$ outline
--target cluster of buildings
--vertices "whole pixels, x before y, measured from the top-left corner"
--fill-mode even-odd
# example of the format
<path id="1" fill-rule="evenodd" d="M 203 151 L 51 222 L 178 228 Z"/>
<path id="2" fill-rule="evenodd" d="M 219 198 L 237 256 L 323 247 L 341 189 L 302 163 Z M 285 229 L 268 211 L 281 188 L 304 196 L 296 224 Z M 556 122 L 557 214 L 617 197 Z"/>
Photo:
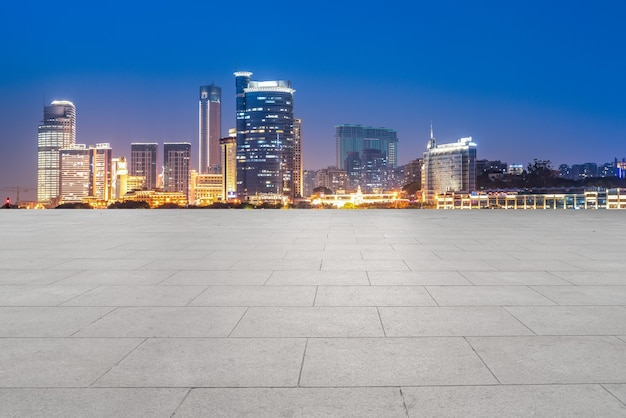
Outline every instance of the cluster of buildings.
<path id="1" fill-rule="evenodd" d="M 438 144 L 432 130 L 423 156 L 398 167 L 398 136 L 394 129 L 344 124 L 335 127 L 336 165 L 315 171 L 304 171 L 302 165 L 302 120 L 294 116 L 294 91 L 289 80 L 254 81 L 251 72 L 234 72 L 236 98 L 235 127 L 228 130 L 228 137 L 221 137 L 221 88 L 212 84 L 199 88 L 198 146 L 196 151 L 189 142 L 131 143 L 130 158 L 114 157 L 109 143 L 91 145 L 76 143 L 76 107 L 70 101 L 54 101 L 44 108 L 44 118 L 38 129 L 38 171 L 37 202 L 40 207 L 54 207 L 61 204 L 86 203 L 96 207 L 104 207 L 115 201 L 142 201 L 153 207 L 169 204 L 203 206 L 218 202 L 237 201 L 255 204 L 284 204 L 302 201 L 330 203 L 336 205 L 396 201 L 401 197 L 420 200 L 428 205 L 437 206 L 446 198 L 473 195 L 477 189 L 476 177 L 486 172 L 491 176 L 522 174 L 522 165 L 508 165 L 499 161 L 477 160 L 477 146 L 470 136 L 453 143 Z M 561 176 L 577 178 L 611 174 L 620 177 L 626 167 L 626 160 L 601 167 L 591 164 L 560 167 Z M 417 185 L 418 193 L 402 197 L 401 189 L 408 184 Z M 197 166 L 191 162 L 196 155 Z"/>

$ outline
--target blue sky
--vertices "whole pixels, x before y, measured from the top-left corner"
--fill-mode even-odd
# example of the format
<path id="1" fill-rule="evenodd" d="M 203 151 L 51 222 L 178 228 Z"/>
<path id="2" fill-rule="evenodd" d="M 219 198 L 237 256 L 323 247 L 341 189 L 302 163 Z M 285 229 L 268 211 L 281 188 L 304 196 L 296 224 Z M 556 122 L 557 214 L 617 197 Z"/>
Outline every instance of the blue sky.
<path id="1" fill-rule="evenodd" d="M 0 186 L 36 186 L 36 134 L 44 104 L 54 99 L 72 100 L 77 107 L 77 143 L 111 142 L 116 156 L 129 155 L 131 141 L 188 141 L 197 146 L 197 105 L 199 84 L 214 82 L 222 88 L 222 131 L 234 125 L 234 70 L 252 70 L 254 79 L 289 79 L 296 90 L 295 111 L 303 120 L 305 169 L 318 169 L 335 163 L 334 125 L 349 123 L 386 127 L 398 130 L 400 164 L 423 155 L 432 121 L 438 142 L 451 142 L 462 136 L 472 136 L 478 145 L 478 157 L 526 164 L 534 158 L 548 159 L 555 163 L 607 162 L 626 156 L 626 68 L 624 16 L 626 7 L 621 1 L 474 1 L 304 2 L 123 1 L 91 2 L 72 0 L 54 3 L 38 1 L 4 4 L 0 22 Z"/>

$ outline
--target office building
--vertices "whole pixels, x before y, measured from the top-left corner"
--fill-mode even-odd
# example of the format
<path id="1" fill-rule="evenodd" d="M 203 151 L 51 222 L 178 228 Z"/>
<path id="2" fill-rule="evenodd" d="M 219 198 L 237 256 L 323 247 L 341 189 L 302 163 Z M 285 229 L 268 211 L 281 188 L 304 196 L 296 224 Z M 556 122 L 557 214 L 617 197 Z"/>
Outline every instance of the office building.
<path id="1" fill-rule="evenodd" d="M 236 198 L 237 194 L 237 158 L 237 150 L 236 133 L 235 129 L 229 129 L 229 137 L 220 139 L 221 152 L 222 160 L 221 164 L 222 174 L 222 200 L 231 200 Z"/>
<path id="2" fill-rule="evenodd" d="M 237 190 L 238 199 L 260 202 L 267 201 L 276 202 L 294 199 L 294 131 L 293 98 L 295 90 L 291 88 L 290 81 L 281 80 L 269 81 L 251 81 L 251 72 L 235 72 L 236 96 Z"/>
<path id="3" fill-rule="evenodd" d="M 48 206 L 54 206 L 59 203 L 60 191 L 60 150 L 69 148 L 76 143 L 76 109 L 73 103 L 68 101 L 52 101 L 50 105 L 44 107 L 43 121 L 38 128 L 38 158 L 37 181 L 37 201 L 41 204 Z"/>
<path id="4" fill-rule="evenodd" d="M 165 192 L 178 192 L 183 193 L 187 198 L 189 192 L 190 160 L 191 144 L 187 142 L 172 142 L 163 144 L 164 159 L 163 188 Z"/>
<path id="5" fill-rule="evenodd" d="M 332 193 L 336 193 L 339 191 L 344 191 L 350 188 L 350 185 L 347 171 L 338 169 L 335 167 L 329 167 L 327 168 L 318 170 L 316 173 L 315 182 L 315 188 L 322 188 L 329 189 Z"/>
<path id="6" fill-rule="evenodd" d="M 302 119 L 295 117 L 293 127 L 294 134 L 293 151 L 293 170 L 292 174 L 293 178 L 293 193 L 294 197 L 301 197 L 304 195 L 303 186 L 302 145 Z"/>
<path id="7" fill-rule="evenodd" d="M 144 177 L 144 190 L 153 190 L 157 188 L 158 177 L 157 164 L 157 157 L 158 143 L 131 143 L 131 154 L 129 176 L 139 176 Z"/>
<path id="8" fill-rule="evenodd" d="M 63 148 L 59 150 L 60 158 L 60 195 L 59 204 L 66 203 L 82 202 L 82 198 L 87 198 L 91 193 L 91 180 L 92 176 L 91 169 L 91 151 L 85 144 L 73 144 L 68 148 Z"/>
<path id="9" fill-rule="evenodd" d="M 219 167 L 221 162 L 220 153 L 221 123 L 221 88 L 212 84 L 200 87 L 199 110 L 199 173 L 219 173 Z"/>
<path id="10" fill-rule="evenodd" d="M 92 158 L 92 192 L 91 194 L 95 199 L 108 202 L 112 197 L 112 150 L 109 143 L 100 143 L 95 145 L 95 147 L 90 147 Z"/>
<path id="11" fill-rule="evenodd" d="M 437 145 L 431 127 L 431 136 L 427 146 L 427 150 L 424 154 L 424 166 L 422 176 L 422 191 L 424 202 L 435 203 L 437 195 L 448 193 L 470 193 L 476 190 L 476 146 L 471 137 L 461 138 L 455 143 Z"/>
<path id="12" fill-rule="evenodd" d="M 222 174 L 208 173 L 201 174 L 195 170 L 191 170 L 190 175 L 190 179 L 189 204 L 197 206 L 205 206 L 210 205 L 222 199 L 223 187 L 223 178 Z"/>
<path id="13" fill-rule="evenodd" d="M 354 161 L 356 158 L 354 154 L 355 152 L 360 160 L 364 161 L 363 154 L 366 149 L 379 151 L 384 157 L 388 167 L 393 168 L 397 167 L 397 146 L 398 140 L 396 131 L 388 128 L 376 128 L 358 125 L 343 124 L 335 127 L 336 131 L 335 137 L 336 141 L 336 164 L 339 169 L 347 169 L 348 161 Z"/>

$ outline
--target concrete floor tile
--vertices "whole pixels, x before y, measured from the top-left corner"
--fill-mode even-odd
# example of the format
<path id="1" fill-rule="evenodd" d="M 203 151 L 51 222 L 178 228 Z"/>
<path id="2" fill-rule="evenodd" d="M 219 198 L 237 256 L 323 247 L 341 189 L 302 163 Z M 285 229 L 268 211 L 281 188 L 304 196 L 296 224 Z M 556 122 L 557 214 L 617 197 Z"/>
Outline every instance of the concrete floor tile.
<path id="1" fill-rule="evenodd" d="M 202 271 L 184 270 L 174 274 L 160 283 L 162 285 L 203 285 L 207 286 L 212 285 L 265 285 L 273 271 L 265 270 L 235 271 Z"/>
<path id="2" fill-rule="evenodd" d="M 0 285 L 48 285 L 60 281 L 77 273 L 76 271 L 48 270 L 4 270 L 0 269 Z"/>
<path id="3" fill-rule="evenodd" d="M 485 261 L 479 260 L 418 260 L 404 259 L 411 271 L 470 271 L 474 270 L 483 271 L 493 271 L 497 268 L 493 266 Z"/>
<path id="4" fill-rule="evenodd" d="M 626 384 L 604 384 L 602 386 L 618 399 L 625 405 L 626 405 Z"/>
<path id="5" fill-rule="evenodd" d="M 626 383 L 626 344 L 615 337 L 581 336 L 531 336 L 529 337 L 467 337 L 468 340 L 485 363 L 502 384 L 609 383 Z"/>
<path id="6" fill-rule="evenodd" d="M 379 310 L 386 337 L 456 336 L 495 336 L 518 335 L 532 335 L 533 333 L 505 310 L 499 307 L 402 307 L 398 308 L 382 307 Z"/>
<path id="7" fill-rule="evenodd" d="M 96 387 L 255 387 L 297 386 L 305 344 L 305 339 L 218 338 L 200 339 L 166 339 L 154 338 L 147 341 L 116 365 L 102 378 L 95 383 Z"/>
<path id="8" fill-rule="evenodd" d="M 0 307 L 0 337 L 69 337 L 91 323 L 111 312 L 113 308 L 91 307 Z"/>
<path id="9" fill-rule="evenodd" d="M 422 286 L 319 286 L 315 300 L 315 306 L 432 306 L 436 304 Z"/>
<path id="10" fill-rule="evenodd" d="M 54 286 L 0 286 L 0 306 L 57 306 L 94 288 L 91 286 Z"/>
<path id="11" fill-rule="evenodd" d="M 209 286 L 206 290 L 193 301 L 189 306 L 312 306 L 315 298 L 316 288 L 312 286 Z"/>
<path id="12" fill-rule="evenodd" d="M 80 258 L 79 258 L 61 260 L 64 261 L 49 268 L 52 270 L 132 270 L 137 269 L 149 264 L 152 260 L 148 259 L 120 259 Z"/>
<path id="13" fill-rule="evenodd" d="M 542 385 L 522 386 L 501 385 L 497 386 L 437 387 L 422 387 L 402 388 L 409 416 L 414 417 L 471 417 L 494 418 L 508 417 L 513 418 L 540 417 L 550 418 L 559 417 L 575 417 L 584 418 L 597 416 L 608 417 L 622 417 L 626 415 L 626 406 L 614 399 L 598 385 Z"/>
<path id="14" fill-rule="evenodd" d="M 533 286 L 532 288 L 541 294 L 561 305 L 626 305 L 626 286 Z"/>
<path id="15" fill-rule="evenodd" d="M 40 270 L 54 268 L 64 263 L 67 260 L 51 259 L 47 259 L 39 258 L 41 259 L 27 258 L 12 258 L 0 257 L 0 271 L 23 270 Z M 69 271 L 73 269 L 65 269 Z"/>
<path id="16" fill-rule="evenodd" d="M 279 308 L 267 307 L 248 308 L 248 310 L 231 334 L 232 337 L 384 337 L 378 312 L 375 307 L 351 307 L 347 308 L 337 307 L 283 307 Z"/>
<path id="17" fill-rule="evenodd" d="M 309 418 L 336 417 L 373 418 L 405 418 L 406 414 L 399 388 L 276 388 L 272 389 L 262 388 L 241 388 L 239 389 L 192 389 L 177 412 L 175 417 L 204 417 L 273 418 L 278 417 Z"/>
<path id="18" fill-rule="evenodd" d="M 204 290 L 207 286 L 101 286 L 72 299 L 65 303 L 64 306 L 185 306 L 190 302 Z"/>
<path id="19" fill-rule="evenodd" d="M 161 259 L 159 260 L 153 260 L 139 267 L 138 270 L 148 270 L 152 271 L 157 270 L 167 270 L 171 271 L 190 270 L 210 271 L 219 270 L 229 270 L 236 262 L 236 260 L 218 259 L 192 259 L 188 260 L 180 259 Z"/>
<path id="20" fill-rule="evenodd" d="M 435 285 L 472 285 L 461 273 L 454 271 L 368 271 L 367 275 L 372 286 L 377 286 L 381 285 L 410 286 Z"/>
<path id="21" fill-rule="evenodd" d="M 0 389 L 0 417 L 61 418 L 77 418 L 142 417 L 167 418 L 171 417 L 188 392 L 188 389 L 138 388 L 87 388 L 85 389 Z"/>
<path id="22" fill-rule="evenodd" d="M 119 308 L 85 327 L 74 336 L 81 337 L 186 337 L 227 337 L 244 314 L 245 308 L 234 307 L 230 308 L 192 307 L 135 307 L 131 308 Z"/>
<path id="23" fill-rule="evenodd" d="M 626 308 L 619 306 L 517 306 L 505 308 L 512 315 L 536 333 L 540 335 L 614 335 L 626 334 Z"/>
<path id="24" fill-rule="evenodd" d="M 533 260 L 529 261 L 511 260 L 488 260 L 485 262 L 501 271 L 581 271 L 584 270 L 572 264 L 571 260 L 564 261 L 556 260 Z"/>
<path id="25" fill-rule="evenodd" d="M 320 270 L 320 266 L 323 260 L 319 259 L 243 259 L 238 261 L 232 266 L 231 270 L 235 271 L 260 270 L 294 270 L 311 271 Z"/>
<path id="26" fill-rule="evenodd" d="M 502 271 L 465 271 L 461 274 L 474 285 L 536 285 L 571 285 L 571 283 L 557 277 L 550 273 L 542 271 L 516 271 L 512 272 Z"/>
<path id="27" fill-rule="evenodd" d="M 406 264 L 403 260 L 370 260 L 338 260 L 326 259 L 322 261 L 321 270 L 326 271 L 347 270 L 370 271 L 405 271 L 409 270 Z"/>
<path id="28" fill-rule="evenodd" d="M 90 385 L 121 359 L 134 349 L 141 343 L 142 339 L 127 339 L 39 338 L 0 338 L 0 368 L 1 372 L 0 387 L 86 387 Z"/>
<path id="29" fill-rule="evenodd" d="M 288 250 L 284 257 L 285 260 L 303 260 L 307 259 L 318 260 L 362 260 L 363 258 L 360 251 L 356 250 L 351 250 L 338 252 L 334 251 L 321 251 L 299 250 Z"/>
<path id="30" fill-rule="evenodd" d="M 555 303 L 527 287 L 523 286 L 426 286 L 427 290 L 437 303 L 442 306 L 492 306 L 521 305 L 554 305 Z"/>
<path id="31" fill-rule="evenodd" d="M 335 271 L 273 271 L 265 285 L 301 285 L 314 286 L 323 285 L 327 286 L 338 285 L 361 285 L 365 286 L 369 285 L 368 276 L 368 272 L 354 270 L 344 271 L 339 270 Z"/>
<path id="32" fill-rule="evenodd" d="M 93 286 L 108 285 L 155 285 L 161 282 L 175 273 L 175 271 L 157 270 L 159 271 L 137 270 L 120 271 L 110 270 L 92 270 L 76 272 L 70 277 L 56 282 L 55 285 L 89 285 Z"/>
<path id="33" fill-rule="evenodd" d="M 577 272 L 567 272 L 553 271 L 550 273 L 575 285 L 619 285 L 626 286 L 626 275 L 623 271 L 617 272 L 597 272 L 593 271 Z"/>
<path id="34" fill-rule="evenodd" d="M 308 341 L 300 385 L 304 387 L 349 386 L 394 386 L 495 384 L 495 379 L 463 338 L 445 337 L 432 337 L 415 339 L 399 338 L 356 338 L 312 339 Z"/>

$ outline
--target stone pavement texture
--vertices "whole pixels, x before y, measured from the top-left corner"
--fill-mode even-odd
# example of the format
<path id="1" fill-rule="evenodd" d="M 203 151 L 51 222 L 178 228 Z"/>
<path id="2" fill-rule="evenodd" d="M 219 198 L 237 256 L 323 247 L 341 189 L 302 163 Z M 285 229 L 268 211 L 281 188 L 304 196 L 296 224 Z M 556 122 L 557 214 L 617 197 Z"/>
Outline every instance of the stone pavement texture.
<path id="1" fill-rule="evenodd" d="M 626 212 L 596 211 L 255 210 L 1 210 L 0 221 L 0 417 L 528 417 L 626 417 Z"/>

